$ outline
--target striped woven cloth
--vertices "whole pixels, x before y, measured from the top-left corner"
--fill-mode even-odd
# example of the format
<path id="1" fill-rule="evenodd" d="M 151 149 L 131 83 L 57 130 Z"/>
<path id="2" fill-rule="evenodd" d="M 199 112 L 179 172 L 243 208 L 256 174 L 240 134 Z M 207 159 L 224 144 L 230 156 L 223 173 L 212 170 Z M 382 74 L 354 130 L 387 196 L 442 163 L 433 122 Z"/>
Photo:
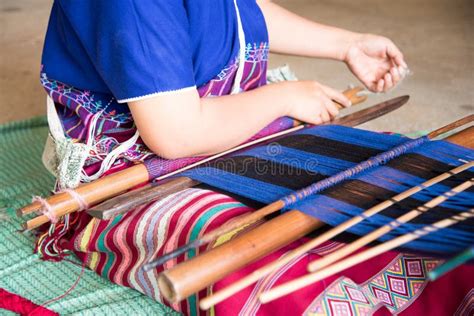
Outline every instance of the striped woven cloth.
<path id="1" fill-rule="evenodd" d="M 16 208 L 29 202 L 33 195 L 48 195 L 48 191 L 53 187 L 54 179 L 43 167 L 40 158 L 47 132 L 47 121 L 43 116 L 28 120 L 10 123 L 0 126 L 0 206 L 1 210 L 0 231 L 0 288 L 30 300 L 39 305 L 63 294 L 75 283 L 81 273 L 81 263 L 71 255 L 70 261 L 52 262 L 43 261 L 33 251 L 35 238 L 31 235 L 20 234 L 16 231 L 20 228 L 20 221 L 14 214 Z M 65 297 L 46 305 L 48 309 L 63 315 L 168 315 L 177 314 L 173 310 L 134 290 L 114 284 L 90 270 L 86 269 L 74 289 Z M 0 315 L 14 314 L 4 309 L 0 309 Z"/>

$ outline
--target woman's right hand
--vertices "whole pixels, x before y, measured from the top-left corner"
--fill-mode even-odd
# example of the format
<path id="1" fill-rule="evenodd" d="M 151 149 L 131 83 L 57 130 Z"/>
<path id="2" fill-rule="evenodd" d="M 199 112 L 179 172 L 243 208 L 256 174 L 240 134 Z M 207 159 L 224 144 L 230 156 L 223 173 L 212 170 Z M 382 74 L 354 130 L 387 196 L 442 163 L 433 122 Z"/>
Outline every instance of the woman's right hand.
<path id="1" fill-rule="evenodd" d="M 280 84 L 284 85 L 289 97 L 287 111 L 287 115 L 295 119 L 308 123 L 318 125 L 329 121 L 333 118 L 338 115 L 339 111 L 338 106 L 333 102 L 335 101 L 344 106 L 347 107 L 351 106 L 351 102 L 343 93 L 314 81 L 289 81 L 280 83 Z"/>
<path id="2" fill-rule="evenodd" d="M 279 117 L 289 116 L 298 120 L 314 124 L 319 124 L 328 121 L 338 113 L 338 109 L 332 100 L 349 107 L 350 102 L 342 93 L 313 81 L 288 82 L 267 85 L 241 93 L 209 98 L 200 98 L 197 88 L 153 97 L 131 102 L 128 104 L 141 137 L 150 150 L 164 158 L 173 159 L 218 153 L 243 143 Z"/>

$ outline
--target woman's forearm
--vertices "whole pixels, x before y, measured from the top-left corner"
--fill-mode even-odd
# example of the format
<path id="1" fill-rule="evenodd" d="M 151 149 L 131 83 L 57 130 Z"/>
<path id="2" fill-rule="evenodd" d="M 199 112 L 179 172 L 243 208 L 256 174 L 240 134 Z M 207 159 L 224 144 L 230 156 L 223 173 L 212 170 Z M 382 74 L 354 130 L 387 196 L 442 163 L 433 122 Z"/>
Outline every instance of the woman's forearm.
<path id="1" fill-rule="evenodd" d="M 199 99 L 197 92 L 193 91 L 172 95 L 166 95 L 154 98 L 130 103 L 129 105 L 142 138 L 150 149 L 161 156 L 170 159 L 189 156 L 206 155 L 226 150 L 243 142 L 255 134 L 276 118 L 286 115 L 289 102 L 285 83 L 265 86 L 251 91 L 235 95 Z"/>
<path id="2" fill-rule="evenodd" d="M 286 54 L 313 57 L 328 58 L 338 60 L 344 60 L 347 49 L 357 35 L 356 33 L 333 27 L 319 24 L 299 16 L 275 4 L 268 0 L 259 0 L 258 3 L 265 17 L 269 35 L 270 49 L 272 52 Z"/>
<path id="3" fill-rule="evenodd" d="M 289 116 L 301 121 L 313 124 L 320 124 L 328 121 L 339 113 L 338 107 L 334 101 L 344 106 L 350 106 L 350 100 L 342 93 L 315 81 L 287 81 L 263 86 L 250 91 L 243 92 L 239 94 L 204 98 L 200 99 L 197 90 L 171 94 L 167 94 L 129 103 L 130 109 L 142 139 L 151 150 L 162 157 L 170 159 L 176 158 L 211 154 L 224 151 L 242 143 L 254 135 L 277 118 L 284 116 Z"/>

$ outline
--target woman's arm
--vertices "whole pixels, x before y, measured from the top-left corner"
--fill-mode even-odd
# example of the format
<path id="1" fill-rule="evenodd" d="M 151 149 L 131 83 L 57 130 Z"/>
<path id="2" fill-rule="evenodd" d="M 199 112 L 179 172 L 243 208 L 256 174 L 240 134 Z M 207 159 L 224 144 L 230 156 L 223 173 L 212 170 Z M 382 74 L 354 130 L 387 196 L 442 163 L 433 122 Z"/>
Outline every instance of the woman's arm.
<path id="1" fill-rule="evenodd" d="M 333 116 L 337 115 L 338 111 L 332 100 L 347 106 L 351 103 L 343 94 L 313 81 L 305 82 L 285 82 L 262 87 L 235 95 L 200 99 L 197 90 L 161 96 L 129 103 L 130 108 L 141 137 L 150 149 L 159 155 L 170 159 L 188 156 L 205 155 L 223 151 L 242 143 L 274 120 L 282 116 L 289 116 L 308 123 L 317 124 L 328 121 Z M 270 2 L 261 0 L 259 3 L 265 16 L 269 31 L 271 49 L 276 52 L 344 60 L 360 80 L 374 91 L 388 90 L 402 78 L 398 68 L 405 66 L 402 55 L 391 41 L 384 38 L 358 34 L 318 24 L 300 17 Z"/>
<path id="2" fill-rule="evenodd" d="M 199 98 L 197 90 L 159 96 L 129 103 L 130 109 L 142 139 L 151 150 L 164 158 L 173 159 L 183 157 L 212 154 L 234 147 L 248 139 L 274 120 L 283 116 L 290 116 L 302 121 L 317 124 L 327 121 L 339 112 L 332 99 L 346 106 L 350 106 L 350 101 L 341 93 L 312 81 L 276 83 L 238 94 L 209 98 Z"/>
<path id="3" fill-rule="evenodd" d="M 333 59 L 343 61 L 348 47 L 358 34 L 338 28 L 320 24 L 297 15 L 268 0 L 256 0 L 263 13 L 265 18 L 269 35 L 270 50 L 276 53 Z"/>
<path id="4" fill-rule="evenodd" d="M 322 25 L 294 14 L 268 0 L 257 0 L 260 7 L 265 17 L 270 39 L 270 50 L 277 53 L 326 58 L 344 61 L 360 81 L 369 89 L 376 92 L 386 92 L 397 84 L 407 74 L 407 65 L 401 52 L 391 40 L 381 36 L 356 33 L 333 27 Z"/>

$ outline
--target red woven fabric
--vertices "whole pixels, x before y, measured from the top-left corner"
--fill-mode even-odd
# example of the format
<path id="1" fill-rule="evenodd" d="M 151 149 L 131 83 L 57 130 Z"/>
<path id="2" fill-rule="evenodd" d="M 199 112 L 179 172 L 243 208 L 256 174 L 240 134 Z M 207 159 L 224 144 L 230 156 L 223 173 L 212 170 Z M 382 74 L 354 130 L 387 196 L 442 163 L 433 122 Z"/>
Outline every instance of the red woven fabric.
<path id="1" fill-rule="evenodd" d="M 33 316 L 48 316 L 59 315 L 59 314 L 41 306 L 36 304 L 25 298 L 16 294 L 12 293 L 0 288 L 0 308 L 23 315 Z"/>

